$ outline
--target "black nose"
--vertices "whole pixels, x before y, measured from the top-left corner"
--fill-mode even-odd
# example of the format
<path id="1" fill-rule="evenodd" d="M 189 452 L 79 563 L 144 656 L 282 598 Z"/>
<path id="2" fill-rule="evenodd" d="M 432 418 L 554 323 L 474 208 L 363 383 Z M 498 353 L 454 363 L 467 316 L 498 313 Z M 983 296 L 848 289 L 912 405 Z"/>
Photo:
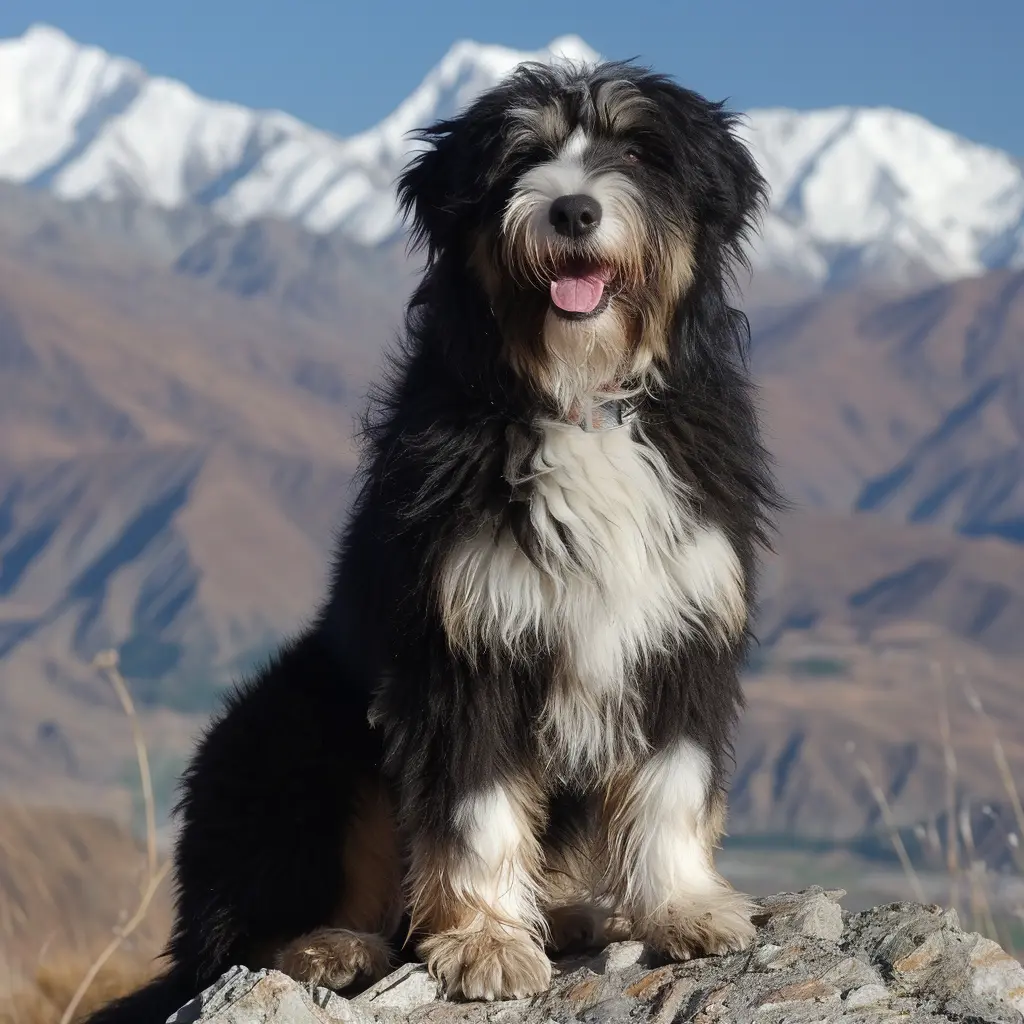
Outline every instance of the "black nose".
<path id="1" fill-rule="evenodd" d="M 584 237 L 594 231 L 600 223 L 602 214 L 600 203 L 593 197 L 582 194 L 563 195 L 552 202 L 549 211 L 549 220 L 559 234 L 572 238 Z"/>

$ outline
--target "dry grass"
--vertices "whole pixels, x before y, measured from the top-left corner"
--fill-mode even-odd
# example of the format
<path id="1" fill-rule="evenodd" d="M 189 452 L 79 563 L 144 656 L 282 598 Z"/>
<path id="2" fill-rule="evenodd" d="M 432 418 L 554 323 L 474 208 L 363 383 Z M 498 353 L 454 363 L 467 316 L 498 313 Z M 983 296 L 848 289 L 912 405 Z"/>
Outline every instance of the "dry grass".
<path id="1" fill-rule="evenodd" d="M 158 864 L 154 805 L 147 749 L 127 684 L 119 672 L 116 652 L 103 652 L 94 665 L 110 679 L 132 729 L 145 808 L 146 836 L 144 857 L 137 842 L 115 823 L 81 814 L 14 807 L 0 817 L 6 828 L 0 828 L 0 943 L 0 998 L 0 1024 L 71 1024 L 104 1003 L 135 988 L 152 977 L 169 928 L 170 910 L 164 883 L 171 863 Z M 110 919 L 113 907 L 122 908 L 118 920 Z"/>
<path id="2" fill-rule="evenodd" d="M 145 920 L 152 901 L 169 871 L 171 864 L 169 860 L 158 867 L 155 808 L 147 748 L 129 690 L 119 670 L 118 655 L 114 649 L 98 654 L 93 665 L 108 676 L 117 693 L 123 709 L 131 724 L 145 809 L 147 855 L 145 881 L 135 912 L 127 922 L 115 928 L 113 936 L 99 953 L 81 979 L 64 1008 L 59 1024 L 71 1024 L 94 983 L 125 942 Z"/>
<path id="3" fill-rule="evenodd" d="M 866 762 L 860 758 L 855 758 L 855 764 L 858 772 L 866 782 L 869 791 L 878 808 L 907 880 L 916 901 L 922 903 L 927 902 L 922 885 L 909 856 L 895 820 L 891 807 L 883 789 L 878 783 Z M 856 746 L 851 742 L 848 749 L 853 753 Z"/>
<path id="4" fill-rule="evenodd" d="M 945 770 L 945 836 L 933 832 L 930 843 L 942 859 L 949 879 L 949 906 L 966 916 L 968 926 L 1003 945 L 1013 955 L 1017 955 L 1013 936 L 1005 923 L 998 921 L 993 909 L 993 879 L 985 860 L 976 847 L 971 815 L 972 803 L 970 796 L 959 792 L 956 749 L 950 724 L 946 666 L 937 660 L 927 665 L 937 688 L 938 730 Z M 963 664 L 954 662 L 952 669 L 956 690 L 980 720 L 992 756 L 995 772 L 1013 811 L 1016 831 L 1006 830 L 1001 841 L 1019 870 L 1022 866 L 1021 841 L 1024 836 L 1024 810 L 996 723 L 988 714 Z M 907 852 L 893 809 L 866 762 L 857 757 L 856 765 L 878 807 L 885 828 L 906 876 L 914 900 L 927 903 L 919 877 Z M 901 654 L 888 651 L 885 660 L 901 660 Z M 1001 908 L 1004 922 L 1012 908 Z M 910 656 L 911 668 L 922 666 Z M 960 895 L 965 887 L 967 894 L 966 906 Z M 855 748 L 851 742 L 847 747 L 852 754 Z"/>
<path id="5" fill-rule="evenodd" d="M 0 1001 L 0 1024 L 54 1024 L 61 1018 L 91 966 L 93 958 L 83 953 L 67 952 L 39 965 L 29 983 L 21 985 L 5 1000 Z M 149 954 L 120 952 L 105 963 L 78 1004 L 75 1019 L 83 1018 L 106 1003 L 146 983 L 154 974 L 153 960 Z"/>
<path id="6" fill-rule="evenodd" d="M 128 831 L 108 819 L 72 812 L 7 805 L 0 809 L 0 1024 L 57 1024 L 87 972 L 139 901 L 140 885 L 145 884 L 145 850 Z M 108 999 L 132 989 L 152 976 L 169 930 L 171 911 L 167 887 L 162 885 L 138 928 L 124 941 L 99 972 L 78 1006 L 77 1016 L 83 1016 Z"/>
<path id="7" fill-rule="evenodd" d="M 131 727 L 137 762 L 144 805 L 147 861 L 147 886 L 158 872 L 155 803 L 149 761 L 148 750 L 131 694 L 119 668 L 119 658 L 116 650 L 106 650 L 97 655 L 93 665 L 109 678 Z"/>

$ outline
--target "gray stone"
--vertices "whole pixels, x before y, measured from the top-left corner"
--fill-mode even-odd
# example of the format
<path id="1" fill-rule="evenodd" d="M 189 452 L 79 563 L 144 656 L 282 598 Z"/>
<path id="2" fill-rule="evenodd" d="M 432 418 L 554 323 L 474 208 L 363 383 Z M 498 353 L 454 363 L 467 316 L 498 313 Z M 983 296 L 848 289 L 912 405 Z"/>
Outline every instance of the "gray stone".
<path id="1" fill-rule="evenodd" d="M 855 957 L 846 957 L 827 970 L 821 977 L 822 981 L 835 986 L 843 992 L 847 992 L 852 989 L 866 986 L 879 985 L 883 983 L 882 977 L 878 970 L 870 965 L 865 958 Z"/>
<path id="2" fill-rule="evenodd" d="M 845 998 L 845 1003 L 848 1009 L 856 1009 L 877 1004 L 886 1000 L 889 994 L 884 985 L 879 983 L 865 985 L 851 990 Z"/>
<path id="3" fill-rule="evenodd" d="M 607 1024 L 629 1018 L 635 1004 L 632 1000 L 620 996 L 610 998 L 597 1003 L 580 1014 L 579 1019 L 587 1024 Z"/>
<path id="4" fill-rule="evenodd" d="M 436 983 L 428 974 L 424 966 L 417 964 L 406 964 L 352 1000 L 357 1005 L 365 1005 L 375 1008 L 386 1008 L 408 1011 L 435 1001 L 438 996 L 438 988 Z"/>
<path id="5" fill-rule="evenodd" d="M 213 1022 L 217 1024 L 264 1024 L 271 1021 L 287 1024 L 367 1024 L 370 1019 L 355 1009 L 349 1001 L 326 989 L 300 985 L 284 974 L 270 970 L 251 971 L 236 965 L 209 988 L 168 1018 L 167 1024 L 189 1024 Z"/>
<path id="6" fill-rule="evenodd" d="M 938 1024 L 960 1021 L 1024 1024 L 1024 968 L 993 941 L 961 930 L 957 916 L 936 907 L 905 903 L 886 905 L 863 913 L 843 915 L 837 900 L 844 894 L 815 887 L 800 893 L 786 893 L 760 900 L 756 915 L 757 937 L 749 951 L 670 964 L 638 942 L 619 942 L 600 952 L 557 963 L 551 990 L 533 999 L 481 1004 L 441 1000 L 436 985 L 421 965 L 407 965 L 352 999 L 299 984 L 277 972 L 234 968 L 171 1018 L 172 1024 L 620 1024 L 831 1024 L 839 1021 Z"/>
<path id="7" fill-rule="evenodd" d="M 758 1002 L 758 1008 L 772 1007 L 785 1004 L 796 1003 L 828 1003 L 837 1002 L 840 998 L 840 993 L 835 987 L 816 979 L 795 982 L 772 991 L 763 996 Z"/>
<path id="8" fill-rule="evenodd" d="M 636 941 L 627 941 L 612 944 L 606 949 L 603 960 L 603 968 L 604 972 L 614 973 L 636 965 L 644 958 L 646 952 L 643 943 Z"/>
<path id="9" fill-rule="evenodd" d="M 841 939 L 843 929 L 842 912 L 839 904 L 824 894 L 819 894 L 811 898 L 800 912 L 794 916 L 794 924 L 800 934 L 837 942 Z"/>
<path id="10" fill-rule="evenodd" d="M 776 965 L 780 955 L 785 947 L 767 942 L 755 949 L 752 958 L 753 964 L 758 967 L 762 967 L 768 969 L 780 969 Z"/>
<path id="11" fill-rule="evenodd" d="M 846 892 L 842 890 L 826 891 L 817 886 L 798 893 L 777 895 L 761 901 L 762 912 L 766 916 L 769 933 L 779 940 L 795 936 L 805 936 L 838 942 L 842 936 L 843 926 L 842 912 L 838 901 Z"/>
<path id="12" fill-rule="evenodd" d="M 1003 950 L 996 942 L 979 936 L 969 955 L 972 970 L 971 981 L 971 993 L 980 999 L 1003 1001 L 1009 1004 L 1024 1015 L 1024 967 Z"/>

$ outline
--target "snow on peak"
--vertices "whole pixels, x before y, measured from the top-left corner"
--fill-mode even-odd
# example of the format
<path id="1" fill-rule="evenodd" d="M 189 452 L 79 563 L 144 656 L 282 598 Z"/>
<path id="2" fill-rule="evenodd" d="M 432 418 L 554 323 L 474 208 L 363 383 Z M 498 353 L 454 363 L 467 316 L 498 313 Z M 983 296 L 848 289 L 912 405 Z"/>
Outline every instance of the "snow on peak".
<path id="1" fill-rule="evenodd" d="M 393 181 L 415 145 L 410 133 L 457 111 L 524 61 L 592 63 L 600 58 L 579 36 L 565 35 L 533 53 L 463 40 L 455 43 L 407 99 L 374 128 L 342 140 L 289 116 L 201 98 L 179 82 L 150 76 L 135 63 L 78 43 L 54 27 L 35 24 L 20 38 L 0 40 L 0 178 L 50 189 L 62 198 L 135 198 L 169 208 L 205 204 L 235 223 L 269 215 L 291 219 L 316 232 L 340 230 L 357 241 L 373 245 L 401 231 Z M 975 273 L 994 266 L 1024 266 L 1024 168 L 1004 153 L 967 141 L 912 114 L 890 109 L 838 108 L 806 112 L 776 109 L 751 112 L 743 129 L 772 187 L 773 204 L 752 254 L 756 264 L 819 283 L 868 269 L 894 277 L 923 268 L 942 279 Z"/>
<path id="2" fill-rule="evenodd" d="M 573 33 L 555 38 L 547 47 L 548 53 L 554 58 L 561 59 L 576 64 L 586 64 L 595 63 L 600 60 L 600 55 L 581 38 Z"/>
<path id="3" fill-rule="evenodd" d="M 57 27 L 44 23 L 37 22 L 30 25 L 22 37 L 22 41 L 29 45 L 36 46 L 59 46 L 68 49 L 79 49 L 78 45 L 65 33 Z"/>
<path id="4" fill-rule="evenodd" d="M 0 40 L 0 178 L 52 190 L 64 199 L 133 197 L 169 208 L 195 203 L 213 206 L 235 223 L 270 215 L 294 219 L 316 232 L 343 228 L 360 241 L 373 244 L 400 230 L 392 183 L 413 144 L 409 134 L 437 119 L 451 115 L 485 89 L 497 84 L 522 60 L 596 61 L 598 55 L 576 36 L 564 36 L 532 54 L 468 41 L 456 42 L 414 93 L 377 127 L 343 141 L 280 112 L 256 112 L 237 105 L 202 99 L 181 83 L 148 75 L 137 64 L 75 42 L 58 29 L 39 23 L 19 38 Z"/>
<path id="5" fill-rule="evenodd" d="M 999 266 L 1024 266 L 1024 171 L 1007 153 L 968 141 L 916 115 L 891 108 L 844 108 L 806 112 L 772 109 L 752 112 L 745 134 L 772 188 L 772 206 L 763 249 L 765 262 L 776 263 L 771 254 L 772 238 L 789 235 L 800 257 L 816 265 L 810 276 L 821 279 L 836 277 L 851 260 L 858 267 L 866 261 L 899 279 L 907 268 L 925 267 L 941 279 L 969 275 Z"/>

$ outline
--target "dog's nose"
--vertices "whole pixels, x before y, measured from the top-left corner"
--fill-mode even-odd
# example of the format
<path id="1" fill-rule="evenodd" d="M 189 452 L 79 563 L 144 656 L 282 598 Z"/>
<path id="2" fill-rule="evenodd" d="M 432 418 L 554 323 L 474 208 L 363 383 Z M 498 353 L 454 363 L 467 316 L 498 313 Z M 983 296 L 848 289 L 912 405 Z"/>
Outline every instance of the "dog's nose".
<path id="1" fill-rule="evenodd" d="M 562 196 L 552 202 L 549 212 L 549 220 L 559 234 L 572 238 L 584 237 L 594 231 L 600 223 L 602 215 L 601 205 L 594 197 L 583 194 L 571 194 Z"/>

